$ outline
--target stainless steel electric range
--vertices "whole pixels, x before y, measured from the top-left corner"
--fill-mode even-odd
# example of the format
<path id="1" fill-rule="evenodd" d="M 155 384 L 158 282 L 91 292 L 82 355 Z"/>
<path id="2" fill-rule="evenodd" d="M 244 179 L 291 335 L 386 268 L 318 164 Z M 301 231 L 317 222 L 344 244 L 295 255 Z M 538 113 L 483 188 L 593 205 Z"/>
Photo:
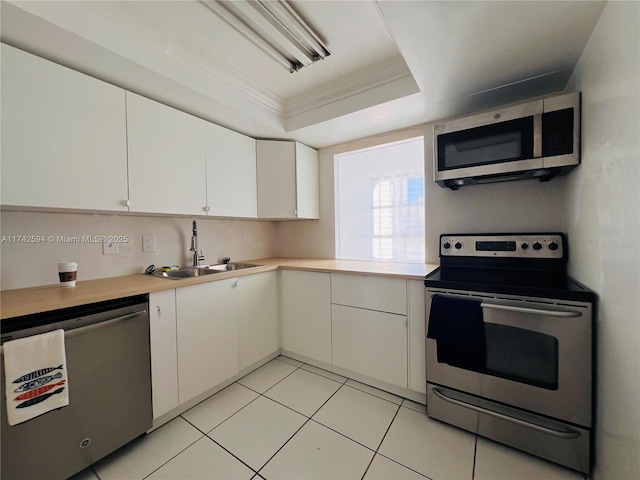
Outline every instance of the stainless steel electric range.
<path id="1" fill-rule="evenodd" d="M 588 474 L 591 465 L 592 393 L 592 338 L 594 293 L 567 276 L 568 251 L 566 237 L 560 233 L 527 233 L 523 234 L 445 234 L 440 237 L 440 267 L 425 278 L 427 322 L 426 354 L 427 412 L 429 416 Z"/>

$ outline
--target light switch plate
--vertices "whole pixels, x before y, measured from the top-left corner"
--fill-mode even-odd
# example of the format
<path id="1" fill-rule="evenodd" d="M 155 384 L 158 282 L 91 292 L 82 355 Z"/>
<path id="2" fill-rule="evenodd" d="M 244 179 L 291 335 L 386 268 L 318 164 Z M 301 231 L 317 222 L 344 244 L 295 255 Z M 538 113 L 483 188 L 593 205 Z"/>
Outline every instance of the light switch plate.
<path id="1" fill-rule="evenodd" d="M 146 236 L 146 235 L 142 237 L 143 248 L 142 249 L 144 253 L 153 252 L 157 251 L 156 246 L 156 237 L 154 236 Z"/>

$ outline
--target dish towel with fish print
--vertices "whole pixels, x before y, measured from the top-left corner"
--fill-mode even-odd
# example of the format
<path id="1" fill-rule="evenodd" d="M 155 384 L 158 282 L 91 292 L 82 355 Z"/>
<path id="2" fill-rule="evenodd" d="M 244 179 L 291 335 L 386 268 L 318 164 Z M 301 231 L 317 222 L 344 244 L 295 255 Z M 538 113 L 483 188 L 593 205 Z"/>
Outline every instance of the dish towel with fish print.
<path id="1" fill-rule="evenodd" d="M 8 422 L 11 426 L 19 424 L 55 409 L 69 405 L 69 388 L 68 384 L 64 337 L 64 330 L 60 329 L 54 331 L 10 341 L 3 343 L 5 374 L 6 398 Z"/>

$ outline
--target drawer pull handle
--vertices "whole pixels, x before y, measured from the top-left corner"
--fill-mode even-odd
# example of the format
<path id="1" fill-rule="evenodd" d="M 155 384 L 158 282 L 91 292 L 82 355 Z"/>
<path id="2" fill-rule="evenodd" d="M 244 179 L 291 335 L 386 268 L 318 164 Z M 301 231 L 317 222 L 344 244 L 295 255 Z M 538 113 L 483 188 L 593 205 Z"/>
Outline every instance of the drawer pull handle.
<path id="1" fill-rule="evenodd" d="M 533 423 L 508 415 L 495 411 L 484 408 L 450 397 L 444 392 L 436 388 L 431 389 L 437 397 L 446 402 L 484 414 L 541 432 L 547 434 L 561 438 L 568 439 L 577 438 L 581 436 L 581 432 L 567 428 L 566 430 L 558 430 Z"/>
<path id="2" fill-rule="evenodd" d="M 481 304 L 481 308 L 507 311 L 519 313 L 540 315 L 547 316 L 567 318 L 578 317 L 582 315 L 582 313 L 578 311 L 549 310 L 507 305 L 494 304 L 482 302 Z"/>

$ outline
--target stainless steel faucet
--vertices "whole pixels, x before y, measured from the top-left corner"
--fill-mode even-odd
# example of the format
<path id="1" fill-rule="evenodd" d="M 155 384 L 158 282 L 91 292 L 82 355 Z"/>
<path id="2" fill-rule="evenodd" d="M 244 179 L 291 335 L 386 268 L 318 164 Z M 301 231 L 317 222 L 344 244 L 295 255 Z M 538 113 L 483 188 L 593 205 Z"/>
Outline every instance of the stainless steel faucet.
<path id="1" fill-rule="evenodd" d="M 193 267 L 199 266 L 201 262 L 205 260 L 201 250 L 198 255 L 198 239 L 197 224 L 195 220 L 193 222 L 191 245 L 190 251 L 193 252 Z"/>

